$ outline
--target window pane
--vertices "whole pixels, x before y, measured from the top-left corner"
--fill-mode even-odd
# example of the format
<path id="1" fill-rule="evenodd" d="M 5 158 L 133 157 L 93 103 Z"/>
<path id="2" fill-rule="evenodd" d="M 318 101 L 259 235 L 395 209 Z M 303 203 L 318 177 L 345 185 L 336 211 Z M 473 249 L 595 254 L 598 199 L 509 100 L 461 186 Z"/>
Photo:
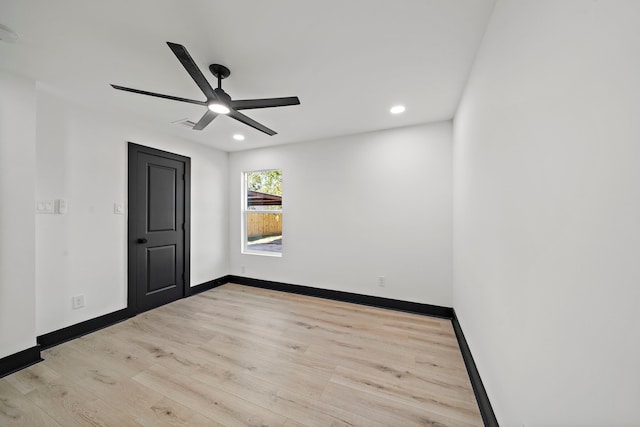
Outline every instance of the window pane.
<path id="1" fill-rule="evenodd" d="M 267 170 L 265 171 L 256 171 L 246 173 L 247 196 L 247 203 L 246 205 L 249 210 L 259 210 L 259 208 L 270 210 L 276 209 L 281 209 L 282 201 L 282 171 L 278 170 Z"/>
<path id="2" fill-rule="evenodd" d="M 249 212 L 246 214 L 247 228 L 247 249 L 254 251 L 262 251 L 282 253 L 282 213 L 267 213 Z"/>

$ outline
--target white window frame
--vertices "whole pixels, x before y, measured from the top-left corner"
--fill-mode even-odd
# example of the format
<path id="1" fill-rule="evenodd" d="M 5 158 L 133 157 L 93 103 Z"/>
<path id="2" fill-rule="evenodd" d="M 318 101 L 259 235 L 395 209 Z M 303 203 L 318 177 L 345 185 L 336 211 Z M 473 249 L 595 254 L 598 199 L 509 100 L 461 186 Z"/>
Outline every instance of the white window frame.
<path id="1" fill-rule="evenodd" d="M 256 172 L 264 172 L 277 170 L 282 171 L 282 169 L 276 168 L 269 169 L 259 169 L 242 172 L 241 178 L 242 186 L 241 215 L 241 254 L 273 257 L 282 257 L 283 247 L 280 252 L 277 252 L 249 249 L 247 244 L 248 240 L 247 234 L 248 218 L 248 213 L 281 214 L 281 219 L 284 217 L 283 213 L 283 209 L 264 211 L 248 210 L 248 194 L 247 175 Z M 282 230 L 282 234 L 284 234 L 284 230 Z"/>

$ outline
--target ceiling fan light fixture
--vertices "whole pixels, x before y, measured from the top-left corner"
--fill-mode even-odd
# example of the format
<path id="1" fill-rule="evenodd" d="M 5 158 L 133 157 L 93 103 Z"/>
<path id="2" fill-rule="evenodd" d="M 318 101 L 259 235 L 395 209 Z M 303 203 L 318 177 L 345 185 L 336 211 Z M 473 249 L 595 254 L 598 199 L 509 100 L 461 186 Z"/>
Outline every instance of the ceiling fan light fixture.
<path id="1" fill-rule="evenodd" d="M 402 113 L 406 110 L 405 106 L 401 105 L 396 105 L 391 108 L 390 111 L 391 114 L 400 114 Z"/>
<path id="2" fill-rule="evenodd" d="M 218 114 L 227 114 L 231 111 L 230 110 L 226 105 L 219 103 L 212 103 L 208 105 L 209 110 L 210 110 Z"/>

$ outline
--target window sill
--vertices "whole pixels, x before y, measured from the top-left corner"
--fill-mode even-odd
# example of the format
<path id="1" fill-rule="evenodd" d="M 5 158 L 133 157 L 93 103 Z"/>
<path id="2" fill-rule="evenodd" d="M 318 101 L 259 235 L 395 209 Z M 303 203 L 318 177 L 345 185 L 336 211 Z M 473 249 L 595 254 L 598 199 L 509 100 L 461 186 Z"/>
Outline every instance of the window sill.
<path id="1" fill-rule="evenodd" d="M 282 253 L 271 252 L 263 251 L 256 251 L 244 250 L 240 252 L 244 255 L 253 255 L 269 257 L 275 257 L 280 258 L 282 257 Z"/>

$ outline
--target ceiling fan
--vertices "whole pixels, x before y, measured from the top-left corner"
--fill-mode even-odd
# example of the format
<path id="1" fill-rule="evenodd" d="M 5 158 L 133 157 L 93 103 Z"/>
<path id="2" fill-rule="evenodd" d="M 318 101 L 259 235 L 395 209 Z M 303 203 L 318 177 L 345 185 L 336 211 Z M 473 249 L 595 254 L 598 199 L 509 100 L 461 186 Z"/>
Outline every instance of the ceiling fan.
<path id="1" fill-rule="evenodd" d="M 206 101 L 193 100 L 130 88 L 114 85 L 110 85 L 115 89 L 172 100 L 205 106 L 209 109 L 194 126 L 192 130 L 202 130 L 214 119 L 220 114 L 226 115 L 271 136 L 276 134 L 276 132 L 241 113 L 237 110 L 277 107 L 300 104 L 298 97 L 290 97 L 259 99 L 233 100 L 221 87 L 221 80 L 230 76 L 230 70 L 225 66 L 218 64 L 211 64 L 208 68 L 217 79 L 218 83 L 217 88 L 213 89 L 193 60 L 185 47 L 179 44 L 167 42 L 170 48 L 206 97 Z"/>

